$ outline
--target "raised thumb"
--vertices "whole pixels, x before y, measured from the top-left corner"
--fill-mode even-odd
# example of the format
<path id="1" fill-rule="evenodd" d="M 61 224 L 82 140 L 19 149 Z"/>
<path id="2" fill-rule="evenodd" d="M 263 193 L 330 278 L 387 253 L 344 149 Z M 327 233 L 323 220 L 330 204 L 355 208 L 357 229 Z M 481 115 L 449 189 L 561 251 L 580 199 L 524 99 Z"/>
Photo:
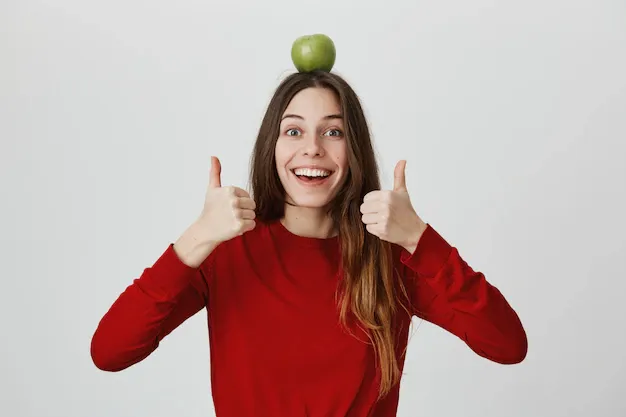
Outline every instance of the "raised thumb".
<path id="1" fill-rule="evenodd" d="M 393 191 L 406 191 L 405 173 L 406 161 L 402 160 L 397 163 L 394 172 L 394 184 Z"/>
<path id="2" fill-rule="evenodd" d="M 221 187 L 221 164 L 218 158 L 212 155 L 211 160 L 211 166 L 209 182 L 209 188 L 217 188 Z"/>

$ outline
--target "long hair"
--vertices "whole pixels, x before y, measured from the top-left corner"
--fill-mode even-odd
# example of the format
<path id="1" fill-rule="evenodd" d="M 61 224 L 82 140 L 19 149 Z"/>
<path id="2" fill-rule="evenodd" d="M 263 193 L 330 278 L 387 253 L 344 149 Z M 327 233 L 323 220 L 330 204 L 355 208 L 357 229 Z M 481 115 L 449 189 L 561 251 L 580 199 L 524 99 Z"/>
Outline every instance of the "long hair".
<path id="1" fill-rule="evenodd" d="M 379 170 L 371 140 L 368 124 L 357 94 L 341 76 L 330 72 L 316 71 L 317 72 L 291 74 L 280 83 L 270 101 L 260 127 L 250 162 L 250 189 L 257 206 L 256 215 L 260 221 L 275 221 L 283 217 L 286 196 L 275 166 L 275 148 L 279 133 L 281 117 L 293 97 L 301 90 L 311 87 L 327 88 L 334 92 L 339 100 L 343 117 L 349 167 L 346 180 L 329 207 L 329 214 L 339 235 L 341 246 L 341 263 L 343 274 L 337 294 L 339 299 L 339 317 L 342 324 L 347 325 L 349 315 L 357 319 L 359 327 L 365 331 L 373 346 L 380 373 L 379 399 L 387 394 L 400 379 L 400 370 L 394 332 L 394 318 L 398 310 L 398 291 L 406 292 L 402 283 L 394 279 L 393 257 L 390 244 L 367 232 L 362 222 L 359 208 L 366 193 L 380 188 Z"/>

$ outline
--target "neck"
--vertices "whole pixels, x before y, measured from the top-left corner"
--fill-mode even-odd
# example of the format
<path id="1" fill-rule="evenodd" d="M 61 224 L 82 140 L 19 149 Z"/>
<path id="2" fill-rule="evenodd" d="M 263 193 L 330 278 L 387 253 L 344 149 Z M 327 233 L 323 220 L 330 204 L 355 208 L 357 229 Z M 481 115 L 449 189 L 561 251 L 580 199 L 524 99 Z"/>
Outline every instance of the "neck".
<path id="1" fill-rule="evenodd" d="M 326 213 L 325 209 L 302 207 L 286 204 L 284 217 L 280 220 L 287 230 L 296 235 L 304 237 L 319 238 L 324 239 L 334 237 L 337 233 L 333 226 L 332 220 Z"/>

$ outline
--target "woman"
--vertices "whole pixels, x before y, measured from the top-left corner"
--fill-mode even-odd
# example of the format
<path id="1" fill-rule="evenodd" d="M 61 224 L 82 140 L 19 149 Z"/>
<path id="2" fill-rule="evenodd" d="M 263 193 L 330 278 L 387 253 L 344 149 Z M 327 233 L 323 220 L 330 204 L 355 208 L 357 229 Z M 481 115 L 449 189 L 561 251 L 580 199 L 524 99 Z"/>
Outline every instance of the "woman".
<path id="1" fill-rule="evenodd" d="M 106 313 L 93 336 L 91 351 L 94 364 L 105 371 L 120 371 L 140 361 L 154 351 L 162 339 L 195 313 L 206 307 L 209 329 L 213 399 L 217 417 L 273 416 L 386 417 L 396 416 L 400 378 L 412 315 L 423 318 L 459 337 L 477 354 L 497 363 L 512 364 L 524 360 L 528 343 L 520 320 L 501 293 L 465 262 L 456 250 L 414 212 L 405 184 L 403 160 L 396 167 L 393 191 L 380 190 L 377 166 L 366 121 L 356 93 L 341 77 L 331 72 L 315 71 L 290 75 L 277 88 L 262 123 L 252 155 L 251 174 L 252 196 L 240 188 L 221 186 L 219 160 L 213 158 L 205 205 L 199 217 L 162 256 L 124 291 Z"/>

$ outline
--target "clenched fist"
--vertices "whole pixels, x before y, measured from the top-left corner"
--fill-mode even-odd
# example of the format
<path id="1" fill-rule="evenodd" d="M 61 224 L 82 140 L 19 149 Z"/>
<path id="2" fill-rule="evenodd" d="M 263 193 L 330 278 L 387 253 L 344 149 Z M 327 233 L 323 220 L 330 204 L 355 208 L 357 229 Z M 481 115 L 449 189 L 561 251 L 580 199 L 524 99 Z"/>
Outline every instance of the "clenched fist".
<path id="1" fill-rule="evenodd" d="M 212 157 L 209 183 L 206 194 L 204 206 L 199 221 L 205 229 L 210 241 L 219 244 L 254 229 L 255 225 L 255 213 L 256 205 L 246 190 L 233 186 L 221 187 L 221 163 L 217 157 Z"/>
<path id="2" fill-rule="evenodd" d="M 206 194 L 204 205 L 200 216 L 179 238 L 174 245 L 174 250 L 182 262 L 192 267 L 198 267 L 218 245 L 255 228 L 255 214 L 256 204 L 245 190 L 232 186 L 222 187 L 220 178 L 221 170 L 220 162 L 217 157 L 212 157 L 209 183 Z"/>
<path id="3" fill-rule="evenodd" d="M 366 226 L 367 231 L 383 240 L 402 246 L 410 253 L 414 252 L 421 237 L 428 225 L 418 216 L 413 207 L 406 187 L 405 172 L 406 160 L 401 160 L 396 166 L 394 173 L 394 187 L 391 191 L 375 190 L 365 195 L 360 210 L 362 214 L 362 221 Z"/>

